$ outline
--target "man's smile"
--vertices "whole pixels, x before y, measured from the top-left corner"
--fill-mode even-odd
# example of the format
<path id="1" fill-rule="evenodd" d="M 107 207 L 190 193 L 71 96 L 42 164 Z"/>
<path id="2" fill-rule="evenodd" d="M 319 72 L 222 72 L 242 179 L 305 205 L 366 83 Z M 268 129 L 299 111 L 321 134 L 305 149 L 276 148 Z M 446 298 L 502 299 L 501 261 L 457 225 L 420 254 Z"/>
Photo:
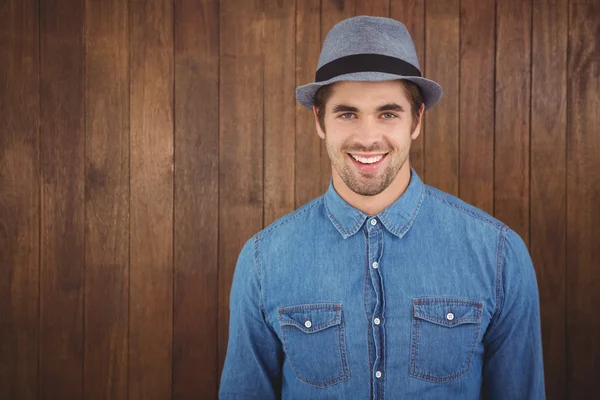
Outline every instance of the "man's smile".
<path id="1" fill-rule="evenodd" d="M 358 170 L 360 172 L 364 174 L 373 174 L 378 171 L 380 166 L 386 158 L 389 153 L 377 154 L 369 154 L 351 153 L 347 153 L 350 159 L 355 166 Z"/>

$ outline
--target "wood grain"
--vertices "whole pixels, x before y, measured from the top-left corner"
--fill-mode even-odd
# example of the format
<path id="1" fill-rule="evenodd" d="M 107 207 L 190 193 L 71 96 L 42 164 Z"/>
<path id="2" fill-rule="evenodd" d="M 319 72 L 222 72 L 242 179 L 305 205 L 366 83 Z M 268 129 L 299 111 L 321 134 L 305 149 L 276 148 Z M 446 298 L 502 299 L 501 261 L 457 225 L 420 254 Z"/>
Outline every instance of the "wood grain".
<path id="1" fill-rule="evenodd" d="M 42 205 L 40 291 L 40 349 L 39 362 L 40 384 L 40 399 L 73 399 L 82 397 L 83 333 L 84 233 L 84 137 L 84 40 L 83 35 L 84 1 L 53 0 L 40 3 L 41 73 L 41 116 L 40 151 L 42 179 L 41 196 Z"/>
<path id="2" fill-rule="evenodd" d="M 321 140 L 317 133 L 313 113 L 296 101 L 295 116 L 296 125 L 295 140 L 295 206 L 299 207 L 323 193 L 320 179 L 321 161 Z M 314 82 L 321 46 L 320 7 L 320 0 L 303 0 L 297 1 L 296 8 L 295 63 L 296 67 L 295 74 L 296 87 Z"/>
<path id="3" fill-rule="evenodd" d="M 422 76 L 428 77 L 426 70 L 425 33 L 425 0 L 390 0 L 390 17 L 400 21 L 406 26 L 410 34 L 415 47 Z M 424 164 L 425 160 L 425 149 L 424 145 L 427 134 L 427 116 L 430 112 L 426 112 L 422 119 L 420 136 L 412 142 L 410 153 L 410 162 L 411 166 L 423 180 L 425 176 Z"/>
<path id="4" fill-rule="evenodd" d="M 280 217 L 294 210 L 295 191 L 294 182 L 295 148 L 295 9 L 295 1 L 264 0 L 265 10 L 263 40 L 264 68 L 264 226 L 268 225 Z"/>
<path id="5" fill-rule="evenodd" d="M 385 17 L 389 17 L 390 13 L 390 0 L 372 0 L 370 1 L 360 1 L 356 2 L 355 15 L 364 15 Z"/>
<path id="6" fill-rule="evenodd" d="M 501 220 L 517 232 L 527 244 L 529 243 L 530 149 L 530 85 L 531 63 L 531 1 L 509 0 L 497 3 L 496 93 L 495 114 L 495 181 L 494 198 L 495 216 Z"/>
<path id="7" fill-rule="evenodd" d="M 85 35 L 86 44 L 85 77 L 86 127 L 85 148 L 86 153 L 85 180 L 85 288 L 84 311 L 84 399 L 126 399 L 128 395 L 128 365 L 129 277 L 129 161 L 129 39 L 127 3 L 117 0 L 98 1 L 86 0 Z"/>
<path id="8" fill-rule="evenodd" d="M 600 342 L 597 335 L 600 330 L 600 283 L 600 245 L 600 208 L 598 202 L 600 195 L 600 141 L 598 130 L 600 123 L 600 44 L 598 37 L 600 30 L 600 3 L 589 1 L 584 3 L 572 1 L 570 5 L 569 22 L 568 92 L 567 99 L 568 124 L 567 149 L 567 267 L 567 396 L 571 399 L 589 398 L 597 390 L 600 354 Z"/>
<path id="9" fill-rule="evenodd" d="M 462 0 L 460 14 L 460 88 L 459 111 L 460 128 L 459 138 L 460 144 L 459 167 L 459 195 L 461 199 L 493 215 L 494 163 L 494 83 L 495 31 L 495 2 L 491 0 Z"/>
<path id="10" fill-rule="evenodd" d="M 212 0 L 199 2 L 194 0 L 178 0 L 175 5 L 175 120 L 174 277 L 173 376 L 173 399 L 199 398 L 216 399 L 218 372 L 217 343 L 218 231 L 219 187 L 219 0 Z"/>
<path id="11" fill-rule="evenodd" d="M 355 16 L 356 0 L 321 0 L 321 45 L 324 41 L 326 36 L 333 26 L 343 20 Z M 325 145 L 325 140 L 321 140 L 320 159 L 320 169 L 317 175 L 312 175 L 311 178 L 320 180 L 319 195 L 326 191 L 330 181 L 331 175 L 331 163 Z M 311 162 L 316 162 L 316 159 L 311 159 Z M 316 67 L 314 67 L 313 72 L 316 72 Z M 319 46 L 319 54 L 321 49 Z M 314 30 L 314 27 L 309 28 Z"/>
<path id="12" fill-rule="evenodd" d="M 544 353 L 546 392 L 548 400 L 566 399 L 566 345 L 566 308 L 566 208 L 567 194 L 566 190 L 567 90 L 567 74 L 568 0 L 546 0 L 533 2 L 532 51 L 531 154 L 531 200 L 530 251 L 537 274 L 541 308 L 542 334 Z"/>
<path id="13" fill-rule="evenodd" d="M 39 138 L 39 60 L 38 1 L 26 0 L 9 0 L 0 7 L 0 265 L 0 397 L 10 399 L 36 399 L 38 395 L 38 353 L 40 213 Z"/>
<path id="14" fill-rule="evenodd" d="M 219 344 L 218 349 L 219 371 L 221 371 L 227 347 L 229 312 L 229 295 L 233 273 L 239 252 L 246 241 L 262 228 L 263 216 L 263 78 L 262 35 L 264 27 L 262 0 L 249 0 L 242 3 L 232 0 L 220 2 L 220 87 L 219 110 L 220 121 L 219 180 L 219 214 L 218 218 L 219 230 L 219 283 L 218 306 L 219 313 L 218 328 Z"/>
<path id="15" fill-rule="evenodd" d="M 426 63 L 427 77 L 439 83 L 445 92 L 441 100 L 429 114 L 427 120 L 427 133 L 424 137 L 427 155 L 424 165 L 426 183 L 453 195 L 458 195 L 459 187 L 459 106 L 459 0 L 433 0 L 427 2 L 425 19 L 426 29 Z"/>
<path id="16" fill-rule="evenodd" d="M 174 143 L 173 118 L 173 2 L 169 0 L 151 0 L 142 2 L 131 2 L 129 9 L 130 27 L 130 194 L 130 307 L 129 330 L 129 372 L 128 379 L 129 399 L 168 399 L 173 391 L 171 381 L 173 313 L 173 147 Z"/>

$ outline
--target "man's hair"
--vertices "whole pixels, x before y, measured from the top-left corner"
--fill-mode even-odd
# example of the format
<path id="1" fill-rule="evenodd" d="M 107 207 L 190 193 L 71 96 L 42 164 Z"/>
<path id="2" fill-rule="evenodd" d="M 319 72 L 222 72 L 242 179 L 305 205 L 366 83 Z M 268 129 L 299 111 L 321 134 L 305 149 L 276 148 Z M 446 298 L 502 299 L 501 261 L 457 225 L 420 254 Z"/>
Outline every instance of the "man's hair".
<path id="1" fill-rule="evenodd" d="M 423 103 L 421 90 L 418 85 L 406 80 L 399 80 L 406 91 L 411 102 L 411 112 L 413 120 L 412 127 L 412 132 L 416 128 L 418 121 L 420 108 Z M 334 83 L 320 87 L 315 94 L 313 101 L 313 105 L 317 110 L 317 117 L 321 128 L 325 133 L 325 126 L 324 121 L 326 104 L 333 92 Z"/>

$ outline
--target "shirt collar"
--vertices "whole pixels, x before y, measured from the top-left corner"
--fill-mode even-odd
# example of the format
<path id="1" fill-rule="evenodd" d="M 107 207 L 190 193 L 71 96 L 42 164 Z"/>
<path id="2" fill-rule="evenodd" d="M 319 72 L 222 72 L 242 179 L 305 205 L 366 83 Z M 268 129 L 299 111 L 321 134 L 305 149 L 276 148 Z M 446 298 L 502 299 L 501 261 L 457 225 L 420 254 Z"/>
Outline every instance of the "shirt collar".
<path id="1" fill-rule="evenodd" d="M 392 234 L 402 238 L 410 228 L 417 214 L 423 199 L 424 187 L 423 183 L 415 171 L 411 167 L 411 176 L 409 184 L 407 188 L 401 196 L 389 206 L 378 214 L 376 217 Z M 361 228 L 365 221 L 370 216 L 353 207 L 340 197 L 334 188 L 332 182 L 330 181 L 329 187 L 324 197 L 327 213 L 329 218 L 335 227 L 344 239 L 355 234 Z"/>

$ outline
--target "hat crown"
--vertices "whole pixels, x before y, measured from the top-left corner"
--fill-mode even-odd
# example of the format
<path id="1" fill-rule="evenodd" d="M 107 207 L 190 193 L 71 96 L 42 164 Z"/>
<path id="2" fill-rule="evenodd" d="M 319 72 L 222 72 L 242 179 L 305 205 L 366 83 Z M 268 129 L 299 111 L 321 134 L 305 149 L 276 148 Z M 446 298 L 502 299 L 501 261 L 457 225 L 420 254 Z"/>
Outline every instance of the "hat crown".
<path id="1" fill-rule="evenodd" d="M 411 37 L 405 25 L 393 19 L 381 17 L 358 16 L 341 21 L 330 30 L 325 39 L 320 56 L 317 69 L 333 61 L 343 57 L 359 54 L 376 54 L 388 56 L 404 60 L 420 70 L 415 48 Z"/>

